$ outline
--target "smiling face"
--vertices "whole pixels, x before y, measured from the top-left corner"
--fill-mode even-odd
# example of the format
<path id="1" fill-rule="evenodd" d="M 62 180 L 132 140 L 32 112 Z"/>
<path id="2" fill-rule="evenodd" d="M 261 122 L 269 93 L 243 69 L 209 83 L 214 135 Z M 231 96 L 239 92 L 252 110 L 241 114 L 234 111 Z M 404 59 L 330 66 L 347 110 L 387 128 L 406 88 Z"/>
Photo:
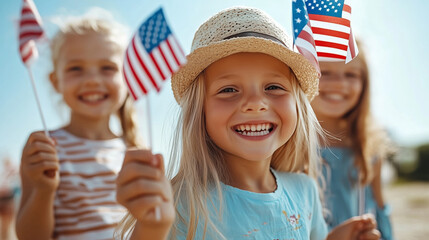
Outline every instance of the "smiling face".
<path id="1" fill-rule="evenodd" d="M 71 109 L 71 114 L 77 116 L 94 119 L 105 118 L 116 112 L 124 102 L 126 95 L 126 88 L 121 76 L 122 56 L 122 52 L 118 45 L 111 40 L 105 35 L 94 33 L 79 35 L 74 34 L 66 36 L 58 55 L 55 72 L 51 74 L 50 78 L 56 90 L 63 95 L 63 99 Z"/>
<path id="2" fill-rule="evenodd" d="M 259 53 L 237 53 L 217 61 L 209 66 L 205 71 L 205 78 L 206 94 L 204 106 L 206 126 L 207 131 L 212 141 L 223 151 L 227 161 L 236 158 L 252 161 L 270 160 L 274 152 L 288 141 L 296 129 L 297 121 L 296 102 L 292 87 L 293 75 L 290 69 L 282 62 L 271 56 Z"/>
<path id="3" fill-rule="evenodd" d="M 345 64 L 341 62 L 320 62 L 320 66 L 322 74 L 319 85 L 319 95 L 312 101 L 312 106 L 318 118 L 342 118 L 354 108 L 358 103 L 363 89 L 362 72 L 362 66 L 361 59 L 358 57 L 349 63 Z"/>

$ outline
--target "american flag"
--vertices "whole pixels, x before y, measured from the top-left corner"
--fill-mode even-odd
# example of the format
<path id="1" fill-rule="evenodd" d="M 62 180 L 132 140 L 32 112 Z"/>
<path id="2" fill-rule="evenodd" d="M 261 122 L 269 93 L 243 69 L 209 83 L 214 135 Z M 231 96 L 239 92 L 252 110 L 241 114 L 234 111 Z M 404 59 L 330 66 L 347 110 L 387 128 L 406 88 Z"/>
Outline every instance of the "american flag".
<path id="1" fill-rule="evenodd" d="M 318 61 L 317 57 L 317 53 L 309 18 L 304 0 L 292 0 L 292 13 L 293 23 L 294 43 L 297 48 L 302 55 L 307 58 L 312 65 L 313 65 L 320 75 L 320 70 Z"/>
<path id="2" fill-rule="evenodd" d="M 35 41 L 43 36 L 43 32 L 41 20 L 40 16 L 37 10 L 35 5 L 32 0 L 23 0 L 23 4 L 21 12 L 21 16 L 19 30 L 19 49 L 22 60 L 24 64 L 29 65 L 33 59 L 37 58 L 38 54 L 36 46 Z"/>
<path id="3" fill-rule="evenodd" d="M 306 7 L 312 30 L 315 42 L 318 58 L 322 61 L 345 61 L 347 63 L 357 56 L 358 51 L 354 37 L 351 30 L 351 7 L 350 0 L 305 0 Z"/>
<path id="4" fill-rule="evenodd" d="M 160 8 L 141 25 L 133 37 L 126 51 L 123 69 L 125 81 L 132 96 L 136 100 L 143 96 L 153 89 L 159 92 L 164 81 L 168 78 L 184 64 L 186 63 L 186 58 L 183 51 L 168 25 L 165 18 L 162 8 Z"/>

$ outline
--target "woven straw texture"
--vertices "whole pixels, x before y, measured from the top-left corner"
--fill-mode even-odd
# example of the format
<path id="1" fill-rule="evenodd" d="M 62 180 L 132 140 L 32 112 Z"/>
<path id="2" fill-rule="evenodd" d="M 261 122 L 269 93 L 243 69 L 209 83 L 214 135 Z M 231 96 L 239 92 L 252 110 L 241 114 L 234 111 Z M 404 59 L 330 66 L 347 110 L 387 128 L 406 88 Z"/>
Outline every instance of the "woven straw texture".
<path id="1" fill-rule="evenodd" d="M 187 64 L 180 68 L 172 77 L 172 88 L 176 100 L 180 105 L 180 100 L 183 94 L 189 86 L 204 69 L 214 62 L 220 59 L 239 52 L 256 52 L 270 55 L 280 60 L 290 67 L 296 76 L 304 92 L 310 101 L 317 95 L 318 89 L 318 75 L 316 70 L 311 65 L 297 50 L 292 48 L 292 40 L 278 23 L 265 13 L 258 9 L 243 7 L 236 7 L 221 11 L 202 24 L 195 34 L 192 45 L 191 52 L 187 57 Z M 248 32 L 268 35 L 268 37 L 252 36 L 230 37 L 234 35 Z M 276 38 L 278 41 L 270 39 Z"/>

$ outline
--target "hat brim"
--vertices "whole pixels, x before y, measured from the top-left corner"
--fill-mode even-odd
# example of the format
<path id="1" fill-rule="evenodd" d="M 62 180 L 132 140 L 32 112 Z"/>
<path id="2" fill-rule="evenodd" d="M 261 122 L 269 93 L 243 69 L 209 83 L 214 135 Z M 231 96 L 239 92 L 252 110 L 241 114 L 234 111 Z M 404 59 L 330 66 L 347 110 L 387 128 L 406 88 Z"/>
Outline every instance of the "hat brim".
<path id="1" fill-rule="evenodd" d="M 274 57 L 283 62 L 292 69 L 302 89 L 310 101 L 317 95 L 318 89 L 318 74 L 315 68 L 300 54 L 292 51 L 283 45 L 274 41 L 257 37 L 238 37 L 217 42 L 197 49 L 187 56 L 187 63 L 178 70 L 172 77 L 171 83 L 175 99 L 179 103 L 183 94 L 189 86 L 203 70 L 216 61 L 223 58 L 239 52 L 248 52 L 263 53 Z"/>

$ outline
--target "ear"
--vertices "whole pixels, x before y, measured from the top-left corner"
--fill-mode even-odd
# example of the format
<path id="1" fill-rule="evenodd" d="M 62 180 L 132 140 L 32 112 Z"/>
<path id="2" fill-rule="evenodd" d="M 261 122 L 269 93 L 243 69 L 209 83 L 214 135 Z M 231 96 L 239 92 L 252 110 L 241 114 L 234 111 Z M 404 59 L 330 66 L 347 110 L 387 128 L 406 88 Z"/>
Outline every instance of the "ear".
<path id="1" fill-rule="evenodd" d="M 59 83 L 57 76 L 55 72 L 56 71 L 52 72 L 49 74 L 49 78 L 51 83 L 55 89 L 57 93 L 58 92 L 59 93 L 60 92 Z"/>

